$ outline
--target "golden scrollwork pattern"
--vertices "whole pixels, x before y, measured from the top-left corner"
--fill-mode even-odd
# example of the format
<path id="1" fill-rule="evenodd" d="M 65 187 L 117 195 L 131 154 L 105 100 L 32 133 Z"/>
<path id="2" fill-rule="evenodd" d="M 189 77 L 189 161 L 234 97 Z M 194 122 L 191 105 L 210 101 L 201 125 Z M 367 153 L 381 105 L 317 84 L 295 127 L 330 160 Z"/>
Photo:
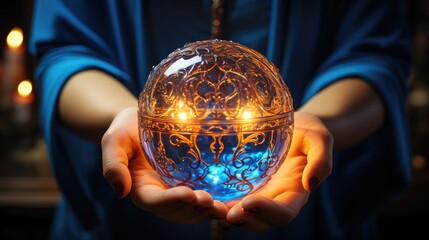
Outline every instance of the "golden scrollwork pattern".
<path id="1" fill-rule="evenodd" d="M 277 170 L 286 157 L 291 141 L 293 130 L 293 104 L 291 95 L 276 67 L 261 54 L 238 43 L 214 39 L 205 41 L 190 43 L 172 53 L 152 69 L 146 84 L 139 97 L 139 128 L 141 145 L 150 164 L 170 186 L 185 186 L 195 189 L 207 190 L 215 199 L 223 201 L 240 198 L 264 185 Z"/>

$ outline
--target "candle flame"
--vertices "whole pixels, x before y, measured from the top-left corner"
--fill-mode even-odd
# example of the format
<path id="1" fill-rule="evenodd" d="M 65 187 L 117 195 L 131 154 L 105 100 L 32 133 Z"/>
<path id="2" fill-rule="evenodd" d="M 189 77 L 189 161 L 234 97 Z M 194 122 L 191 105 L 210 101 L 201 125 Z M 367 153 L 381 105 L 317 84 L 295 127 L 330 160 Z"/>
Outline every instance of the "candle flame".
<path id="1" fill-rule="evenodd" d="M 23 97 L 29 96 L 31 94 L 32 90 L 32 84 L 29 80 L 25 80 L 20 82 L 17 88 L 18 94 Z"/>
<path id="2" fill-rule="evenodd" d="M 8 47 L 13 48 L 15 49 L 20 47 L 22 45 L 23 41 L 23 33 L 21 28 L 17 27 L 16 27 L 12 29 L 8 35 L 6 40 L 7 42 Z"/>

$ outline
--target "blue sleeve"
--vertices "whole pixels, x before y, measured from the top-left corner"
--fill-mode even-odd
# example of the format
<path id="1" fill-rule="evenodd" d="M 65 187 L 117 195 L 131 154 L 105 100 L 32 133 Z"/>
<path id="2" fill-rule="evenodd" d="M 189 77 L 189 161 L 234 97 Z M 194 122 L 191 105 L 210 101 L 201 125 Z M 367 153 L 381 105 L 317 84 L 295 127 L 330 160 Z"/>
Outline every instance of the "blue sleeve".
<path id="1" fill-rule="evenodd" d="M 316 76 L 308 87 L 304 99 L 307 100 L 322 88 L 339 79 L 352 76 L 360 77 L 374 86 L 387 101 L 399 98 L 402 106 L 405 101 L 407 88 L 406 83 L 411 63 L 411 54 L 407 29 L 404 2 L 395 0 L 387 2 L 379 1 L 351 1 L 343 2 L 336 10 L 336 16 L 331 27 L 335 37 L 331 38 L 332 42 L 332 52 L 316 72 Z M 326 32 L 323 34 L 332 34 L 332 32 Z"/>
<path id="2" fill-rule="evenodd" d="M 332 50 L 323 62 L 316 70 L 315 76 L 307 85 L 303 100 L 305 102 L 325 87 L 339 80 L 350 77 L 357 77 L 362 79 L 372 86 L 382 99 L 386 112 L 386 120 L 383 126 L 366 140 L 347 150 L 335 154 L 334 161 L 334 170 L 328 181 L 329 187 L 321 191 L 325 198 L 332 200 L 330 205 L 337 213 L 339 224 L 351 219 L 363 219 L 380 210 L 390 201 L 405 189 L 411 182 L 410 146 L 406 108 L 407 98 L 407 81 L 411 63 L 411 53 L 404 2 L 399 0 L 391 1 L 358 0 L 360 1 L 341 1 L 331 22 L 333 31 L 324 34 L 332 34 L 331 43 Z"/>
<path id="3" fill-rule="evenodd" d="M 407 116 L 406 111 L 407 89 L 407 81 L 411 63 L 411 53 L 404 2 L 399 0 L 391 1 L 371 1 L 344 1 L 337 9 L 338 17 L 336 33 L 333 46 L 334 50 L 318 70 L 315 77 L 308 86 L 303 101 L 307 100 L 326 86 L 341 79 L 349 77 L 358 77 L 366 81 L 376 90 L 383 100 L 387 115 L 389 130 L 391 134 L 390 138 L 383 140 L 389 142 L 391 147 L 390 151 L 394 152 L 391 164 L 396 167 L 405 182 L 410 182 L 410 155 Z"/>
<path id="4" fill-rule="evenodd" d="M 411 179 L 411 157 L 406 107 L 407 99 L 407 81 L 411 65 L 411 51 L 407 26 L 406 9 L 404 1 L 400 0 L 385 1 L 377 0 L 365 0 L 343 1 L 332 0 L 318 1 L 287 1 L 275 0 L 273 7 L 269 46 L 267 55 L 279 68 L 292 93 L 295 107 L 298 108 L 326 87 L 344 78 L 357 77 L 371 85 L 383 101 L 386 114 L 386 120 L 381 128 L 366 139 L 344 151 L 335 153 L 332 173 L 316 191 L 311 194 L 309 202 L 294 221 L 307 224 L 308 217 L 315 220 L 318 226 L 316 229 L 327 234 L 337 232 L 342 235 L 346 228 L 358 222 L 363 222 L 378 212 L 390 201 L 409 186 Z M 317 213 L 315 206 L 320 207 Z"/>
<path id="5" fill-rule="evenodd" d="M 118 24 L 115 20 L 119 19 L 117 9 L 111 1 L 70 1 L 48 0 L 40 0 L 35 2 L 32 31 L 29 45 L 31 53 L 37 57 L 38 63 L 35 73 L 35 83 L 40 95 L 40 111 L 41 123 L 47 146 L 51 146 L 51 131 L 55 124 L 56 105 L 61 89 L 71 76 L 81 71 L 89 69 L 100 69 L 121 81 L 127 86 L 131 84 L 126 63 L 123 54 L 125 44 L 116 36 L 120 35 Z M 107 19 L 111 22 L 101 22 Z"/>
<path id="6" fill-rule="evenodd" d="M 97 69 L 111 75 L 133 92 L 136 77 L 131 77 L 132 66 L 130 62 L 136 47 L 130 44 L 128 38 L 134 37 L 132 18 L 131 14 L 125 14 L 138 2 L 121 1 L 46 0 L 35 1 L 31 35 L 29 45 L 31 53 L 37 57 L 37 67 L 35 73 L 35 85 L 38 92 L 40 121 L 45 141 L 48 149 L 51 166 L 60 188 L 64 197 L 60 205 L 63 209 L 75 209 L 69 216 L 62 215 L 61 219 L 69 219 L 65 222 L 55 220 L 56 224 L 70 224 L 69 228 L 92 228 L 106 218 L 103 208 L 111 202 L 106 199 L 113 199 L 112 191 L 102 176 L 100 147 L 73 134 L 60 123 L 57 112 L 57 104 L 62 88 L 71 76 L 79 72 L 90 69 Z M 74 217 L 79 220 L 79 224 L 72 224 Z M 62 226 L 54 228 L 61 232 Z M 96 186 L 97 191 L 93 191 L 92 186 Z"/>

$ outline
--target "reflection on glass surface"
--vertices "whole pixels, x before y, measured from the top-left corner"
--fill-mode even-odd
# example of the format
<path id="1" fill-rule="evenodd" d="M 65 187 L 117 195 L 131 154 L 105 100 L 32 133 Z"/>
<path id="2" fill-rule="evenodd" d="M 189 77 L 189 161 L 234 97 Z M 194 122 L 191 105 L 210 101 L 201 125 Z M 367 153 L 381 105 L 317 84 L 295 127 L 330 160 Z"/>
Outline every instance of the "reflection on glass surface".
<path id="1" fill-rule="evenodd" d="M 292 98 L 276 67 L 258 52 L 234 42 L 217 40 L 209 40 L 188 44 L 172 53 L 153 69 L 139 99 L 139 126 L 141 145 L 151 165 L 169 186 L 184 186 L 209 192 L 215 199 L 223 201 L 240 198 L 263 186 L 277 170 L 279 166 L 284 160 L 289 148 L 293 131 L 293 113 Z"/>

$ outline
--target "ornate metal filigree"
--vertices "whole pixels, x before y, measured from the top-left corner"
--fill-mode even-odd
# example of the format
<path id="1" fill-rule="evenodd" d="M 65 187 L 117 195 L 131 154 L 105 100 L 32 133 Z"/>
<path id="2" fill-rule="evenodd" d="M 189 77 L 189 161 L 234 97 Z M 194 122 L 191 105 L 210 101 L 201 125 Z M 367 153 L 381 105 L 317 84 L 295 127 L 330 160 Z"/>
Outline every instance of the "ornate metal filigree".
<path id="1" fill-rule="evenodd" d="M 169 185 L 174 186 L 181 185 L 208 191 L 215 199 L 226 200 L 242 197 L 266 183 L 285 158 L 290 145 L 293 129 L 293 114 L 292 99 L 288 90 L 276 67 L 261 54 L 237 43 L 217 40 L 210 40 L 188 44 L 172 53 L 151 71 L 146 85 L 139 98 L 139 122 L 141 143 L 147 158 L 152 166 Z"/>

